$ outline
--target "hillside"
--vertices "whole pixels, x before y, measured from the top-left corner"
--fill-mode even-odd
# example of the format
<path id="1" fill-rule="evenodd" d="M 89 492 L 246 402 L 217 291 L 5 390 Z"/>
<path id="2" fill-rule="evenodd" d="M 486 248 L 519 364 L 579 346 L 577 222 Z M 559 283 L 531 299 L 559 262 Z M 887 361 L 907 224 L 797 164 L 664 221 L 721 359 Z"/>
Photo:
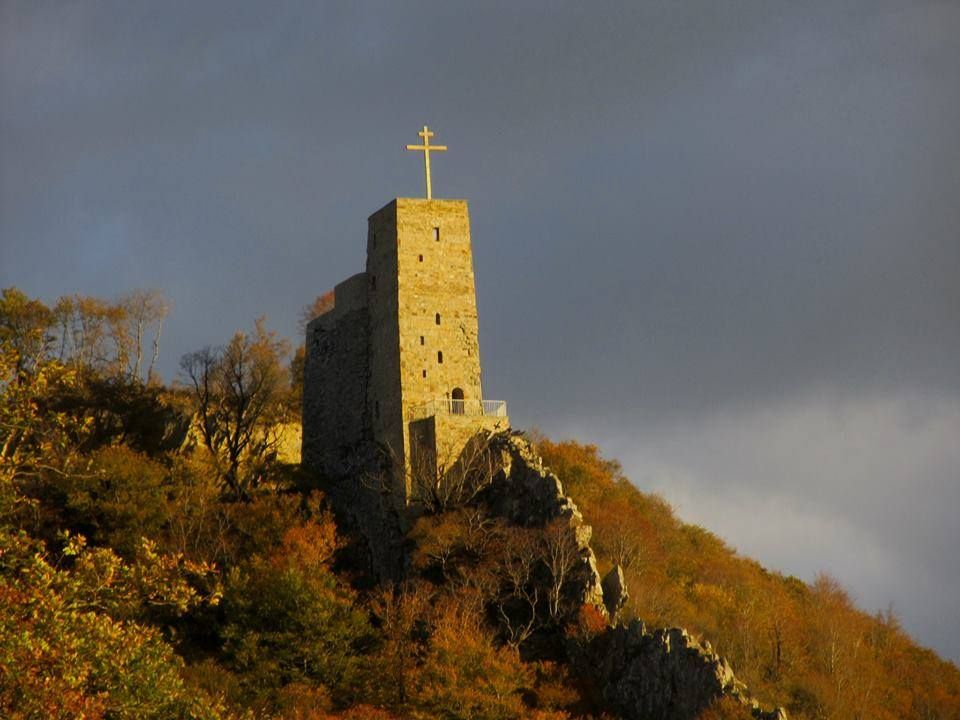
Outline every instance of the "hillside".
<path id="1" fill-rule="evenodd" d="M 536 438 L 491 437 L 482 458 L 513 448 L 512 469 L 483 461 L 423 493 L 423 513 L 402 539 L 398 581 L 384 584 L 371 574 L 364 539 L 348 521 L 339 525 L 329 502 L 337 483 L 281 461 L 276 432 L 297 413 L 297 361 L 286 367 L 287 349 L 261 322 L 220 349 L 205 349 L 184 358 L 184 383 L 170 388 L 143 376 L 116 314 L 93 335 L 98 307 L 69 311 L 87 324 L 86 339 L 71 350 L 54 311 L 14 290 L 5 290 L 0 307 L 0 715 L 10 718 L 272 718 L 290 720 L 425 718 L 615 718 L 600 680 L 603 662 L 583 664 L 626 631 L 641 637 L 639 618 L 662 643 L 689 642 L 698 662 L 723 655 L 762 707 L 784 706 L 792 718 L 960 718 L 960 670 L 912 642 L 891 613 L 871 617 L 854 606 L 837 580 L 821 576 L 812 585 L 768 570 L 732 551 L 707 530 L 681 522 L 661 498 L 641 492 L 595 446 Z M 595 585 L 618 565 L 630 597 L 618 612 L 621 630 L 611 630 Z M 660 717 L 751 718 L 752 710 L 729 694 L 687 716 L 675 707 Z M 538 487 L 516 485 L 519 460 Z M 370 478 L 348 479 L 359 488 Z M 192 426 L 195 442 L 183 443 Z"/>
<path id="2" fill-rule="evenodd" d="M 892 612 L 871 616 L 855 607 L 839 580 L 822 574 L 811 584 L 767 570 L 751 559 L 741 557 L 703 527 L 682 523 L 660 497 L 639 491 L 624 477 L 618 464 L 600 456 L 595 446 L 541 439 L 537 445 L 546 462 L 564 481 L 566 490 L 574 497 L 594 531 L 593 545 L 602 573 L 617 561 L 623 568 L 631 596 L 624 615 L 641 618 L 653 626 L 681 626 L 706 639 L 731 662 L 738 675 L 759 698 L 786 705 L 792 717 L 856 718 L 957 717 L 960 712 L 960 670 L 930 651 L 917 646 L 902 630 Z"/>

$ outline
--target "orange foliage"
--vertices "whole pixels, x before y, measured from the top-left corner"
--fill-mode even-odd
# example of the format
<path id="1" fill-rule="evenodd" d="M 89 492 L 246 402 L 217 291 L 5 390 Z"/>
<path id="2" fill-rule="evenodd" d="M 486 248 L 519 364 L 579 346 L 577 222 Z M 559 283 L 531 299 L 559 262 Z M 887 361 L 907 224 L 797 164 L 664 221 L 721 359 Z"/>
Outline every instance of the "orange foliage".
<path id="1" fill-rule="evenodd" d="M 571 624 L 567 629 L 567 635 L 571 637 L 576 637 L 585 640 L 602 632 L 608 627 L 608 621 L 606 616 L 595 606 L 591 604 L 583 604 L 578 611 L 576 622 Z"/>
<path id="2" fill-rule="evenodd" d="M 315 521 L 310 521 L 290 527 L 283 535 L 279 549 L 272 555 L 271 560 L 275 565 L 284 566 L 292 565 L 306 571 L 315 570 L 328 564 L 341 544 L 336 535 L 336 525 L 330 512 L 326 512 Z"/>
<path id="3" fill-rule="evenodd" d="M 521 661 L 516 651 L 505 647 L 495 648 L 491 633 L 485 629 L 481 616 L 451 599 L 440 605 L 433 620 L 433 629 L 427 654 L 416 676 L 410 703 L 427 717 L 455 717 L 520 718 L 525 712 L 522 693 L 533 685 L 533 672 L 531 667 Z"/>
<path id="4" fill-rule="evenodd" d="M 310 321 L 332 309 L 335 304 L 335 293 L 331 290 L 316 297 L 313 301 L 302 308 L 300 313 L 299 324 L 301 331 L 305 330 Z"/>
<path id="5" fill-rule="evenodd" d="M 697 720 L 750 720 L 754 717 L 749 706 L 744 705 L 733 699 L 725 697 L 720 700 L 713 703 L 706 709 L 697 715 Z"/>
<path id="6" fill-rule="evenodd" d="M 811 585 L 764 569 L 756 562 L 742 557 L 704 528 L 679 522 L 661 497 L 640 492 L 625 478 L 618 463 L 603 458 L 596 447 L 569 441 L 557 443 L 538 437 L 537 446 L 546 464 L 556 473 L 594 531 L 593 547 L 602 573 L 618 562 L 623 565 L 630 598 L 624 617 L 641 617 L 652 626 L 680 625 L 710 642 L 717 651 L 729 658 L 739 677 L 762 702 L 786 705 L 791 718 L 862 717 L 889 720 L 906 717 L 960 718 L 960 673 L 954 665 L 915 645 L 889 612 L 873 617 L 857 609 L 837 581 L 822 575 Z M 706 711 L 702 718 L 743 718 L 742 708 L 720 704 Z"/>

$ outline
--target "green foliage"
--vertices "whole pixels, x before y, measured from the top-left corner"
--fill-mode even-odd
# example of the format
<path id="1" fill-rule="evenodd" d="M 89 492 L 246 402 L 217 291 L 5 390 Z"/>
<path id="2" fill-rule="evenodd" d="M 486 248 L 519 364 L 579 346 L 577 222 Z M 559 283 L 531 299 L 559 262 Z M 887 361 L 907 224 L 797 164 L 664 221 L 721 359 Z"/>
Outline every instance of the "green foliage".
<path id="1" fill-rule="evenodd" d="M 77 472 L 51 478 L 51 484 L 63 497 L 63 521 L 66 526 L 85 535 L 93 544 L 110 546 L 125 557 L 132 557 L 141 546 L 143 537 L 159 537 L 167 519 L 167 499 L 171 489 L 166 466 L 124 446 L 102 447 L 87 456 L 87 462 Z"/>
<path id="2" fill-rule="evenodd" d="M 102 376 L 87 370 L 81 372 L 81 382 L 58 396 L 56 406 L 57 410 L 88 419 L 89 435 L 85 444 L 87 449 L 120 444 L 143 453 L 157 454 L 178 449 L 186 437 L 190 419 L 190 410 L 183 398 L 156 385 L 146 385 L 123 376 Z"/>
<path id="3" fill-rule="evenodd" d="M 373 646 L 375 638 L 366 614 L 357 605 L 357 597 L 339 582 L 327 566 L 336 547 L 332 521 L 324 523 L 308 523 L 288 529 L 279 548 L 269 556 L 257 556 L 231 573 L 226 588 L 224 606 L 229 621 L 224 631 L 226 657 L 231 666 L 242 675 L 252 697 L 276 699 L 279 688 L 292 683 L 324 686 L 338 702 L 349 701 L 358 690 L 363 677 L 364 656 Z"/>
<path id="4" fill-rule="evenodd" d="M 166 555 L 158 553 L 153 542 L 144 538 L 133 563 L 124 563 L 112 550 L 105 548 L 88 549 L 83 536 L 67 536 L 63 553 L 64 559 L 73 559 L 72 572 L 59 577 L 69 578 L 69 583 L 84 591 L 84 601 L 90 609 L 107 613 L 116 618 L 143 620 L 160 611 L 168 615 L 181 615 L 203 603 L 218 604 L 220 595 L 218 578 L 212 566 L 191 562 L 178 555 Z"/>

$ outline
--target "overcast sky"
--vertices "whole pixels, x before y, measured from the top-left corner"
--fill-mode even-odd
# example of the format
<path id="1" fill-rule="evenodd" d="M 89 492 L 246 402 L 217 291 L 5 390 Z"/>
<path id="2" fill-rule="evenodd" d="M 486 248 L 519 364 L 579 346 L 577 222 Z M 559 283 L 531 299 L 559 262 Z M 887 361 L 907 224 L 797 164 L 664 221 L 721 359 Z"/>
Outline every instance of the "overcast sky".
<path id="1" fill-rule="evenodd" d="M 69 292 L 111 296 L 136 287 L 160 287 L 173 302 L 162 348 L 161 370 L 171 380 L 180 354 L 225 339 L 263 313 L 281 333 L 294 337 L 299 308 L 364 265 L 366 217 L 394 197 L 422 194 L 422 160 L 402 149 L 425 122 L 450 149 L 432 165 L 435 196 L 470 199 L 486 395 L 507 400 L 514 424 L 597 444 L 621 461 L 639 488 L 661 492 L 687 521 L 700 523 L 769 566 L 810 580 L 821 569 L 837 575 L 867 611 L 893 606 L 919 641 L 960 660 L 960 2 L 895 1 L 542 3 L 76 2 L 0 1 L 0 281 L 49 301 Z"/>

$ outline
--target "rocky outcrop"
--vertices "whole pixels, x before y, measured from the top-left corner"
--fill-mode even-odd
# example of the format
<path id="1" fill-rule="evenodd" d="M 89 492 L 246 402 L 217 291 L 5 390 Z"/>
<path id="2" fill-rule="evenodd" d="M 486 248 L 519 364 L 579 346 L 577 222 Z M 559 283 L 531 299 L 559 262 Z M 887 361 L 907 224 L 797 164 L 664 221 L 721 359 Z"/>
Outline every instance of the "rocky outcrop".
<path id="1" fill-rule="evenodd" d="M 615 565 L 602 581 L 602 589 L 604 602 L 611 624 L 616 624 L 619 614 L 629 599 L 629 595 L 622 569 L 619 565 Z"/>
<path id="2" fill-rule="evenodd" d="M 658 629 L 648 633 L 642 622 L 634 621 L 627 626 L 619 625 L 598 636 L 585 646 L 570 645 L 570 655 L 580 672 L 591 678 L 605 707 L 627 720 L 690 720 L 715 701 L 727 696 L 749 706 L 758 720 L 786 720 L 786 713 L 781 708 L 765 713 L 748 694 L 745 686 L 737 680 L 729 663 L 714 652 L 708 643 L 700 643 L 681 628 Z"/>
<path id="3" fill-rule="evenodd" d="M 640 621 L 610 627 L 585 644 L 573 637 L 558 643 L 577 671 L 596 691 L 596 701 L 609 712 L 628 720 L 691 720 L 715 701 L 727 696 L 749 707 L 757 720 L 787 720 L 782 708 L 765 713 L 736 679 L 729 663 L 713 651 L 709 643 L 700 643 L 681 628 L 659 629 L 649 633 Z M 560 479 L 546 468 L 527 440 L 515 433 L 501 432 L 484 437 L 485 448 L 492 455 L 486 488 L 472 500 L 484 506 L 490 514 L 520 527 L 537 528 L 555 524 L 569 532 L 569 541 L 575 544 L 579 561 L 565 583 L 565 604 L 573 609 L 589 603 L 606 615 L 613 626 L 629 597 L 622 569 L 616 565 L 602 580 L 590 542 L 592 532 L 573 500 L 565 494 Z M 403 519 L 391 513 L 388 497 L 363 483 L 347 480 L 329 485 L 327 491 L 338 511 L 338 522 L 347 522 L 366 543 L 372 574 L 381 579 L 399 579 L 403 572 Z M 360 476 L 360 468 L 376 465 L 374 456 L 358 461 L 355 477 Z"/>
<path id="4" fill-rule="evenodd" d="M 751 708 L 753 716 L 759 720 L 786 720 L 786 713 L 781 708 L 765 713 L 737 679 L 729 663 L 713 651 L 709 643 L 700 643 L 681 628 L 660 629 L 648 632 L 641 622 L 635 621 L 627 626 L 617 625 L 602 633 L 584 647 L 571 639 L 567 654 L 583 676 L 590 677 L 601 695 L 598 699 L 608 710 L 630 720 L 691 720 L 714 701 L 727 696 Z M 629 597 L 622 569 L 617 565 L 601 580 L 590 544 L 591 531 L 573 500 L 565 494 L 560 479 L 546 468 L 527 440 L 516 434 L 502 433 L 491 438 L 490 447 L 498 454 L 500 468 L 482 499 L 492 513 L 518 525 L 536 527 L 560 520 L 567 524 L 579 548 L 581 563 L 572 582 L 576 602 L 592 604 L 605 611 L 613 625 Z"/>
<path id="5" fill-rule="evenodd" d="M 584 521 L 578 508 L 571 498 L 565 495 L 559 478 L 543 466 L 542 460 L 534 451 L 529 441 L 515 433 L 499 433 L 490 439 L 490 449 L 499 455 L 497 461 L 500 469 L 494 476 L 482 499 L 492 515 L 503 518 L 511 523 L 525 527 L 538 527 L 559 521 L 567 526 L 578 549 L 580 564 L 570 575 L 567 586 L 567 596 L 573 606 L 590 604 L 604 612 L 605 606 L 601 578 L 597 568 L 595 555 L 590 545 L 592 530 Z"/>

